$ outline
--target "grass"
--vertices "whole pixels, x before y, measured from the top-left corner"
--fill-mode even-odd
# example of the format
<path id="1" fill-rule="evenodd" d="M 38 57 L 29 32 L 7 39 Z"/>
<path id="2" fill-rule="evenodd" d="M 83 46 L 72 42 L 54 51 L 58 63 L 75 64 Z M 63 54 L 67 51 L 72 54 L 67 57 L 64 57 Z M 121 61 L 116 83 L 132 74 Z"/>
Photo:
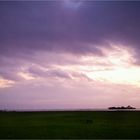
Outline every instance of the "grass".
<path id="1" fill-rule="evenodd" d="M 138 111 L 121 111 L 108 111 L 110 112 L 104 111 L 61 111 L 55 112 L 0 112 L 0 138 L 15 138 L 13 139 L 20 138 L 61 138 L 59 139 L 66 138 L 73 138 L 78 139 L 78 138 L 82 139 L 93 138 L 140 138 L 140 112 Z M 86 120 L 90 120 L 89 122 Z"/>

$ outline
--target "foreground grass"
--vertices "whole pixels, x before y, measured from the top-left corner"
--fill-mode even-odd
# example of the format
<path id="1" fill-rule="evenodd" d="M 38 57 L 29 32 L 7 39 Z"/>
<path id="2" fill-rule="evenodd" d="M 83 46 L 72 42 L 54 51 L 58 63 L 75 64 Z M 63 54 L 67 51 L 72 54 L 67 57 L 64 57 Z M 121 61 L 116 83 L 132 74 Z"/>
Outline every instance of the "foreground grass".
<path id="1" fill-rule="evenodd" d="M 94 112 L 86 111 L 63 111 L 59 111 L 57 112 L 0 112 L 0 138 L 140 138 L 140 112 L 132 112 L 124 111 L 120 112 L 116 111 L 111 112 L 103 111 L 92 111 Z M 87 120 L 91 120 L 88 123 Z"/>

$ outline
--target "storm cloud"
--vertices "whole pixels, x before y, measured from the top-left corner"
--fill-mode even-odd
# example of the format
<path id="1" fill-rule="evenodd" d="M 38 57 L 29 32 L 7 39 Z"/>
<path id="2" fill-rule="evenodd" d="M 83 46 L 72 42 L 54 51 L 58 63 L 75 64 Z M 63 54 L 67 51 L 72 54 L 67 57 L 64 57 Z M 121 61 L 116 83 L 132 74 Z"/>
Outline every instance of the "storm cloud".
<path id="1" fill-rule="evenodd" d="M 103 55 L 101 48 L 104 47 L 110 47 L 109 42 L 114 42 L 124 44 L 129 44 L 129 46 L 139 50 L 139 42 L 140 30 L 139 32 L 140 19 L 139 15 L 140 9 L 140 1 L 133 2 L 129 1 L 123 2 L 120 1 L 116 2 L 111 1 L 107 2 L 103 1 L 81 1 L 80 6 L 78 7 L 65 7 L 66 1 L 46 1 L 38 2 L 40 1 L 35 1 L 10 2 L 6 2 L 1 2 L 0 7 L 0 18 L 1 16 L 0 25 L 0 45 L 1 53 L 15 53 L 20 52 L 31 53 L 40 49 L 48 51 L 63 51 L 78 54 L 82 54 L 91 53 L 99 55 Z M 75 4 L 74 1 L 72 6 Z"/>

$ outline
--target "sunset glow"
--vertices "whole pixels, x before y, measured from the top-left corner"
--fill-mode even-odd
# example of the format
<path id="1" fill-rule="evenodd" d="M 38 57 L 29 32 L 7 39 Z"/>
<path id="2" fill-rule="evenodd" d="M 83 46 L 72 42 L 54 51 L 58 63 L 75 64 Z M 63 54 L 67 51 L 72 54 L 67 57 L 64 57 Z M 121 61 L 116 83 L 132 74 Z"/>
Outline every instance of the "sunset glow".
<path id="1" fill-rule="evenodd" d="M 7 88 L 13 86 L 14 82 L 14 81 L 4 79 L 0 77 L 0 88 Z"/>
<path id="2" fill-rule="evenodd" d="M 64 1 L 56 1 L 12 2 L 0 2 L 0 15 L 1 19 L 0 24 L 0 103 L 0 109 L 48 109 L 95 108 L 106 108 L 113 105 L 121 105 L 125 106 L 130 105 L 140 108 L 140 68 L 139 33 L 140 15 L 139 17 L 140 7 L 140 2 L 135 2 L 131 4 L 129 2 L 93 1 L 79 1 L 68 0 Z"/>

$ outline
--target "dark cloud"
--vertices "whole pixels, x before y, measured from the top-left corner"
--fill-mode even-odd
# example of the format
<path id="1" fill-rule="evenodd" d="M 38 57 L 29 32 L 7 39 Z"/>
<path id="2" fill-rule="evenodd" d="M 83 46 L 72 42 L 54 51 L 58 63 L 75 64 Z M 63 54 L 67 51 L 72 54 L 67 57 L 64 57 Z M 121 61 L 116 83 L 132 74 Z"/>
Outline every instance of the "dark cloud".
<path id="1" fill-rule="evenodd" d="M 120 1 L 116 2 L 112 1 L 81 1 L 81 4 L 77 7 L 72 8 L 65 6 L 65 1 L 44 1 L 40 2 L 38 1 L 34 1 L 10 2 L 0 2 L 0 41 L 0 51 L 3 55 L 8 54 L 13 55 L 18 52 L 27 53 L 31 54 L 35 51 L 41 50 L 54 51 L 61 51 L 68 52 L 76 54 L 87 54 L 91 53 L 102 56 L 103 54 L 102 47 L 110 47 L 107 41 L 115 42 L 131 46 L 139 53 L 139 41 L 140 31 L 139 27 L 140 23 L 140 2 L 138 1 L 133 2 L 129 1 L 124 2 Z"/>
<path id="2" fill-rule="evenodd" d="M 43 70 L 37 67 L 34 66 L 29 68 L 28 67 L 27 72 L 36 77 L 37 76 L 38 77 L 47 78 L 51 77 L 52 78 L 58 78 L 71 79 L 71 78 L 68 72 L 58 69 L 53 69 Z"/>
<path id="3" fill-rule="evenodd" d="M 38 67 L 34 66 L 33 66 L 29 68 L 28 68 L 26 72 L 30 73 L 33 77 L 39 77 L 47 79 L 48 78 L 56 78 L 65 79 L 69 79 L 69 80 L 73 78 L 81 79 L 82 80 L 93 81 L 84 74 L 77 71 L 78 72 L 76 72 L 65 70 L 60 69 L 56 68 L 58 69 L 51 68 L 53 69 L 49 68 L 48 70 L 43 70 Z"/>

